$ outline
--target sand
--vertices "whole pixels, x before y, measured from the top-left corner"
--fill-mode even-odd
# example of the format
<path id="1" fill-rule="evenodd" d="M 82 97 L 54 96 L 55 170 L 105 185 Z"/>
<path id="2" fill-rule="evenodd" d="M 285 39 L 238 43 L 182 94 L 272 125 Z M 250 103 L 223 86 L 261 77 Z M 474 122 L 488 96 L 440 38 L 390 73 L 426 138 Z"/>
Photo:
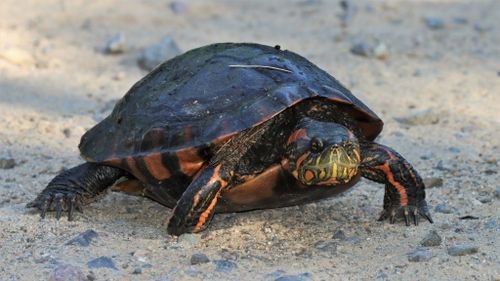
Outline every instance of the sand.
<path id="1" fill-rule="evenodd" d="M 13 158 L 16 164 L 12 169 L 0 169 L 0 280 L 47 280 L 62 272 L 61 265 L 69 265 L 89 280 L 272 280 L 424 280 L 500 280 L 499 219 L 500 85 L 500 2 L 448 0 L 422 1 L 356 1 L 346 20 L 341 21 L 342 9 L 337 1 L 187 1 L 174 3 L 174 12 L 169 1 L 2 0 L 0 9 L 0 156 Z M 385 121 L 385 127 L 378 141 L 396 149 L 412 163 L 424 178 L 442 184 L 428 189 L 427 196 L 435 223 L 422 222 L 418 227 L 376 221 L 382 206 L 383 186 L 364 180 L 345 195 L 302 206 L 234 214 L 217 215 L 208 231 L 178 239 L 166 233 L 166 221 L 172 211 L 146 199 L 113 193 L 88 207 L 71 222 L 50 217 L 42 221 L 34 211 L 24 208 L 60 170 L 82 163 L 77 147 L 81 135 L 107 114 L 114 104 L 133 84 L 147 73 L 136 64 L 143 49 L 160 41 L 165 36 L 171 36 L 182 51 L 215 42 L 254 42 L 282 47 L 303 55 L 333 75 L 350 89 Z M 107 40 L 121 31 L 125 37 L 125 51 L 111 56 L 103 51 Z M 97 233 L 88 246 L 65 244 L 87 230 Z M 377 49 L 375 55 L 362 56 L 352 54 L 351 47 L 361 42 Z M 434 230 L 442 239 L 438 246 L 421 246 L 421 240 Z M 457 245 L 471 246 L 464 256 L 455 256 L 450 248 Z M 202 252 L 209 262 L 191 265 L 191 255 Z M 90 261 L 103 256 L 100 268 Z"/>

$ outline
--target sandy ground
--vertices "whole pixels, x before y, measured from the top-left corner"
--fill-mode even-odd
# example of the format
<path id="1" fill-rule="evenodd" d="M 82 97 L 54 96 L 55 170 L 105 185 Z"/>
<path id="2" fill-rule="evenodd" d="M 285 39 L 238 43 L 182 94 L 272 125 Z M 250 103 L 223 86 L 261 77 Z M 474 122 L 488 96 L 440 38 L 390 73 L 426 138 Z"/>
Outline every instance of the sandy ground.
<path id="1" fill-rule="evenodd" d="M 167 1 L 1 0 L 0 8 L 0 156 L 6 158 L 10 154 L 17 164 L 11 169 L 0 169 L 0 280 L 47 280 L 62 263 L 72 265 L 90 280 L 290 280 L 500 280 L 499 216 L 500 106 L 500 1 L 427 0 L 423 1 L 355 1 L 355 13 L 343 29 L 339 16 L 342 12 L 338 1 L 185 1 L 185 10 L 175 14 Z M 167 234 L 165 222 L 171 211 L 146 199 L 113 193 L 91 205 L 72 222 L 50 218 L 42 221 L 37 214 L 23 207 L 63 168 L 68 168 L 81 162 L 77 146 L 81 135 L 96 123 L 131 86 L 147 73 L 136 65 L 142 49 L 170 35 L 183 51 L 213 42 L 244 41 L 276 45 L 300 53 L 339 79 L 385 120 L 386 124 L 379 141 L 395 148 L 409 160 L 427 180 L 442 181 L 443 185 L 427 189 L 427 195 L 435 222 L 408 227 L 375 221 L 382 206 L 383 186 L 365 180 L 345 195 L 304 206 L 216 216 L 209 230 L 201 234 L 178 239 Z M 386 59 L 353 55 L 349 49 L 358 42 L 386 46 Z M 126 35 L 126 51 L 119 55 L 105 55 L 102 50 L 109 38 L 120 31 Z M 88 246 L 65 244 L 86 229 L 98 233 Z M 444 240 L 435 247 L 423 247 L 420 242 L 433 229 Z M 465 245 L 477 249 L 476 253 L 460 256 L 449 255 L 449 248 L 456 245 Z M 442 28 L 430 29 L 422 19 L 432 15 L 445 22 Z M 203 252 L 210 262 L 191 265 L 191 255 Z M 418 249 L 424 252 L 419 263 L 407 255 Z M 93 267 L 92 260 L 104 256 L 100 264 L 108 267 Z"/>

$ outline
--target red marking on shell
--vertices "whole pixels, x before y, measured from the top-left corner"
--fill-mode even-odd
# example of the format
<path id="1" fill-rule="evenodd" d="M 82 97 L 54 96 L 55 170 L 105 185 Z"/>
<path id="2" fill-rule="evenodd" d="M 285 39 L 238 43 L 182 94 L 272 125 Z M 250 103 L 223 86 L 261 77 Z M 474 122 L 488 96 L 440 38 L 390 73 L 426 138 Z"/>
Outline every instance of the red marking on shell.
<path id="1" fill-rule="evenodd" d="M 176 152 L 176 155 L 179 161 L 180 170 L 185 174 L 189 176 L 196 174 L 196 173 L 202 166 L 205 161 L 202 157 L 200 157 L 196 149 L 194 148 L 185 148 L 187 149 L 183 149 Z"/>
<path id="2" fill-rule="evenodd" d="M 287 144 L 288 145 L 289 145 L 302 138 L 309 138 L 307 134 L 307 133 L 306 129 L 302 128 L 293 132 L 288 139 Z"/>
<path id="3" fill-rule="evenodd" d="M 131 157 L 130 157 L 126 159 L 126 160 L 129 171 L 138 179 L 142 181 L 146 180 L 145 179 L 145 176 L 140 172 L 136 165 L 136 161 Z"/>
<path id="4" fill-rule="evenodd" d="M 153 153 L 143 158 L 145 164 L 149 172 L 155 179 L 159 180 L 163 180 L 167 179 L 171 177 L 171 173 L 169 169 L 165 167 L 162 161 L 162 154 L 160 153 Z"/>

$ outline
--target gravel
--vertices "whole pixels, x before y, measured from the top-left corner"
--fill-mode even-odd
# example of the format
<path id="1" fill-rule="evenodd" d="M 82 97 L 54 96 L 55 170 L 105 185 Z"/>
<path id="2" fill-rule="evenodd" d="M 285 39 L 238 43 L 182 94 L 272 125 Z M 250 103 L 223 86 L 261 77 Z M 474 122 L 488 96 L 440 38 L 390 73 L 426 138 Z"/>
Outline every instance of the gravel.
<path id="1" fill-rule="evenodd" d="M 70 240 L 65 244 L 67 245 L 76 245 L 86 247 L 90 245 L 92 240 L 98 238 L 98 233 L 93 230 L 88 230 L 84 232 L 79 234 L 74 238 Z"/>
<path id="2" fill-rule="evenodd" d="M 51 281 L 88 281 L 88 278 L 85 276 L 80 267 L 68 264 L 60 264 L 56 266 L 48 280 Z"/>
<path id="3" fill-rule="evenodd" d="M 421 249 L 417 249 L 409 253 L 408 254 L 408 260 L 411 262 L 422 262 L 430 260 L 433 256 L 432 252 L 428 251 L 430 250 Z"/>
<path id="4" fill-rule="evenodd" d="M 479 248 L 478 247 L 474 245 L 464 244 L 455 244 L 455 245 L 448 247 L 447 252 L 450 256 L 463 256 L 473 254 L 478 252 L 479 250 Z"/>
<path id="5" fill-rule="evenodd" d="M 101 257 L 91 260 L 87 263 L 87 266 L 90 268 L 107 268 L 115 270 L 118 270 L 114 262 L 111 258 L 105 256 L 101 256 Z"/>
<path id="6" fill-rule="evenodd" d="M 190 261 L 191 265 L 195 265 L 200 264 L 207 263 L 210 261 L 206 254 L 200 253 L 196 253 L 192 255 Z"/>
<path id="7" fill-rule="evenodd" d="M 424 239 L 420 242 L 422 246 L 427 247 L 436 247 L 442 244 L 442 239 L 437 232 L 438 231 L 432 230 L 423 238 Z"/>

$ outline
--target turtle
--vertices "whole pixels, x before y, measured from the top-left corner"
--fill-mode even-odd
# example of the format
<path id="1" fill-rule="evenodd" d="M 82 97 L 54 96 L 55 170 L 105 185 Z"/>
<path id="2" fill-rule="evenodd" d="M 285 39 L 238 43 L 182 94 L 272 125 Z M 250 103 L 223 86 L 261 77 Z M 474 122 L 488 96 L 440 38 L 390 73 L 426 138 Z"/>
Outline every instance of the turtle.
<path id="1" fill-rule="evenodd" d="M 146 197 L 173 209 L 167 228 L 169 234 L 195 233 L 206 229 L 215 213 L 236 212 L 298 205 L 334 196 L 348 190 L 362 178 L 386 185 L 380 220 L 399 221 L 417 225 L 421 216 L 433 223 L 425 198 L 425 186 L 420 176 L 413 166 L 392 148 L 374 141 L 383 129 L 383 121 L 368 107 L 332 76 L 298 54 L 281 48 L 251 43 L 217 43 L 193 49 L 161 64 L 134 85 L 115 106 L 111 114 L 82 135 L 79 147 L 84 163 L 64 171 L 55 177 L 27 207 L 39 209 L 42 218 L 51 210 L 59 220 L 65 211 L 69 220 L 73 220 L 75 211 L 82 211 L 83 206 L 95 201 L 109 189 Z"/>

